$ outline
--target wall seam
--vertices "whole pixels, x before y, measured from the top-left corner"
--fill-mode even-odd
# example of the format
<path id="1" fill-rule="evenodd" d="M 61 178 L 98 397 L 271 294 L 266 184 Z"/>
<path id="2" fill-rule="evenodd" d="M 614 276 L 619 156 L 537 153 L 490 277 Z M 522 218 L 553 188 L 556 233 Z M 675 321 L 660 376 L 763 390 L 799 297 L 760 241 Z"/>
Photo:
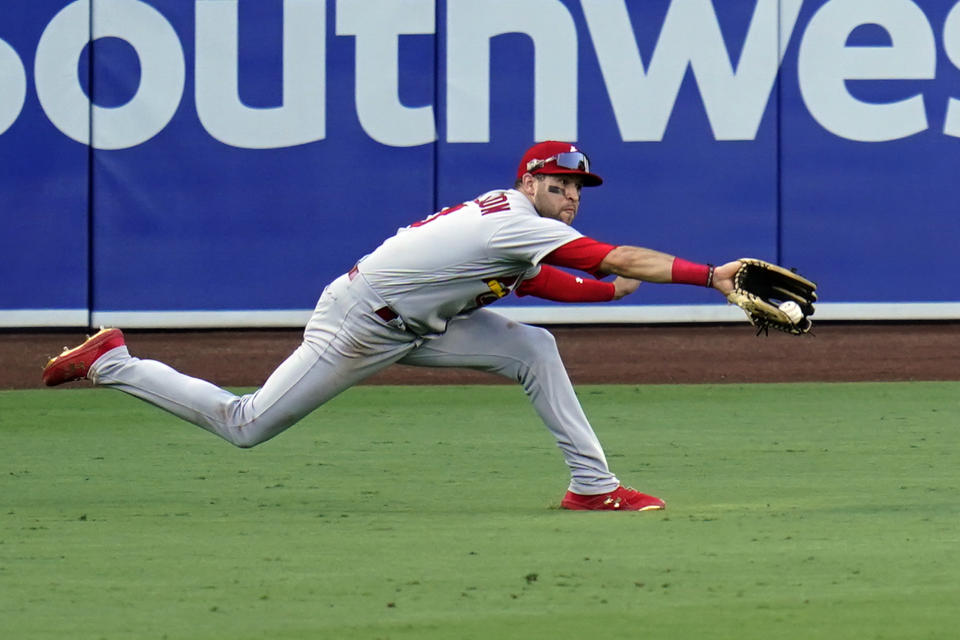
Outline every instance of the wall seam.
<path id="1" fill-rule="evenodd" d="M 776 142 L 776 257 L 776 264 L 783 264 L 783 177 L 782 164 L 783 160 L 782 149 L 783 140 L 782 121 L 783 98 L 782 91 L 782 66 L 781 51 L 784 51 L 783 59 L 786 59 L 783 37 L 783 4 L 778 3 L 778 46 L 777 55 L 779 60 L 777 65 L 776 86 L 777 102 L 775 112 Z"/>
<path id="2" fill-rule="evenodd" d="M 94 195 L 95 184 L 94 177 L 94 116 L 95 49 L 93 37 L 94 7 L 96 0 L 90 0 L 88 12 L 88 68 L 87 72 L 88 98 L 88 133 L 87 156 L 87 299 L 87 326 L 92 328 L 95 294 L 95 271 L 94 258 L 95 254 Z"/>
<path id="3" fill-rule="evenodd" d="M 439 170 L 441 133 L 440 102 L 440 84 L 439 80 L 440 74 L 440 41 L 441 35 L 440 22 L 442 15 L 439 1 L 435 6 L 433 77 L 434 126 L 436 137 L 433 143 L 432 156 L 432 211 L 439 210 Z"/>

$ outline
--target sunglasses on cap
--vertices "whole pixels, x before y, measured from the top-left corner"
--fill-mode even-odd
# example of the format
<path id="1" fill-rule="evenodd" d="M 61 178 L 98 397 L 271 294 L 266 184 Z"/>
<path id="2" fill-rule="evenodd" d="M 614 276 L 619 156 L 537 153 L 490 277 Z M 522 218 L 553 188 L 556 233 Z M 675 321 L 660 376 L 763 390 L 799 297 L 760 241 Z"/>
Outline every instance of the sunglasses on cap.
<path id="1" fill-rule="evenodd" d="M 555 162 L 557 166 L 562 168 L 580 171 L 589 172 L 589 160 L 585 154 L 581 152 L 564 152 L 545 159 L 533 159 L 527 162 L 526 169 L 529 173 L 542 168 L 549 162 Z"/>

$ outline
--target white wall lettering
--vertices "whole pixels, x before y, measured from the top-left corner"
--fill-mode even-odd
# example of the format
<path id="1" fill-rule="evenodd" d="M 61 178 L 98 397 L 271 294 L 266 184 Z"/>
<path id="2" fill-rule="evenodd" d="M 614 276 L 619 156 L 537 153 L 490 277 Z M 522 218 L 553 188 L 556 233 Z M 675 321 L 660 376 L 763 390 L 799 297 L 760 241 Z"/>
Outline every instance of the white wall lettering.
<path id="1" fill-rule="evenodd" d="M 14 49 L 4 40 L 0 39 L 0 134 L 4 133 L 17 119 L 24 105 L 27 86 L 26 74 L 22 62 Z"/>
<path id="2" fill-rule="evenodd" d="M 93 31 L 89 33 L 90 0 L 77 0 L 63 8 L 51 21 L 41 36 L 35 57 L 35 81 L 38 97 L 47 116 L 64 134 L 77 141 L 101 149 L 123 149 L 141 144 L 160 132 L 168 124 L 179 105 L 185 81 L 184 58 L 179 39 L 169 22 L 153 7 L 138 0 L 94 0 Z M 77 77 L 78 58 L 91 38 L 115 37 L 125 40 L 134 48 L 140 60 L 141 76 L 137 92 L 129 102 L 117 107 L 92 106 Z M 90 136 L 91 117 L 94 125 L 93 140 Z"/>
<path id="3" fill-rule="evenodd" d="M 490 38 L 503 33 L 522 33 L 532 38 L 535 47 L 534 110 L 534 138 L 538 140 L 553 139 L 577 140 L 577 37 L 573 19 L 565 7 L 555 0 L 524 0 L 518 12 L 518 3 L 508 0 L 447 0 L 447 92 L 447 141 L 452 142 L 489 142 L 490 135 Z"/>
<path id="4" fill-rule="evenodd" d="M 943 31 L 944 48 L 949 59 L 954 66 L 960 68 L 960 2 L 951 9 L 946 19 Z M 949 98 L 944 127 L 944 133 L 951 136 L 960 137 L 960 100 L 953 98 Z"/>
<path id="5" fill-rule="evenodd" d="M 688 65 L 693 70 L 715 138 L 719 140 L 749 140 L 755 138 L 784 53 L 798 16 L 802 0 L 758 0 L 736 71 L 732 65 L 711 0 L 687 0 L 670 4 L 655 51 L 646 70 L 637 47 L 626 5 L 606 0 L 582 0 L 582 5 L 623 141 L 657 141 L 662 140 Z"/>
<path id="6" fill-rule="evenodd" d="M 414 146 L 433 142 L 436 138 L 433 106 L 407 107 L 399 101 L 399 35 L 404 34 L 433 34 L 435 30 L 435 3 L 431 0 L 337 0 L 337 34 L 356 36 L 356 107 L 359 120 L 368 136 L 383 144 L 398 147 Z M 421 72 L 433 73 L 432 67 Z M 371 15 L 377 16 L 378 20 L 370 20 Z"/>
<path id="7" fill-rule="evenodd" d="M 798 71 L 801 93 L 807 108 L 820 125 L 836 135 L 856 141 L 877 142 L 907 137 L 928 128 L 923 96 L 918 94 L 902 100 L 885 104 L 868 103 L 851 96 L 845 84 L 849 80 L 886 79 L 929 79 L 935 77 L 936 55 L 933 33 L 923 11 L 910 0 L 834 0 L 821 7 L 808 24 L 799 52 Z M 857 26 L 876 23 L 890 34 L 892 44 L 887 47 L 858 47 L 845 45 L 850 34 Z"/>
<path id="8" fill-rule="evenodd" d="M 501 34 L 521 34 L 533 42 L 534 139 L 578 139 L 578 73 L 600 73 L 622 141 L 660 141 L 667 132 L 685 76 L 691 71 L 715 140 L 755 140 L 789 43 L 797 42 L 798 87 L 806 110 L 818 124 L 840 138 L 865 142 L 882 142 L 911 136 L 929 129 L 925 95 L 919 91 L 888 102 L 869 102 L 851 93 L 850 81 L 895 82 L 936 79 L 937 42 L 922 4 L 911 0 L 830 0 L 822 4 L 802 28 L 797 25 L 803 0 L 755 0 L 742 48 L 725 40 L 718 18 L 719 0 L 671 0 L 650 60 L 642 60 L 626 0 L 579 0 L 595 56 L 595 69 L 592 56 L 580 56 L 575 17 L 560 0 L 446 0 L 446 24 L 436 25 L 434 0 L 337 0 L 335 34 L 354 38 L 355 113 L 367 136 L 382 144 L 401 148 L 437 142 L 440 129 L 449 143 L 485 143 L 491 139 L 491 100 L 514 106 L 516 96 L 496 94 L 496 74 L 512 73 L 510 68 L 491 68 L 491 41 Z M 73 0 L 52 17 L 40 37 L 34 54 L 33 79 L 40 105 L 50 122 L 70 138 L 98 149 L 123 149 L 143 144 L 165 128 L 181 104 L 186 77 L 184 48 L 172 24 L 146 0 Z M 351 107 L 327 104 L 327 0 L 283 0 L 283 78 L 241 78 L 239 66 L 238 0 L 194 0 L 194 95 L 197 118 L 210 136 L 229 146 L 254 149 L 283 148 L 325 140 L 327 109 Z M 125 104 L 111 108 L 91 103 L 77 75 L 78 59 L 91 39 L 118 37 L 133 46 L 142 69 L 135 95 Z M 400 52 L 403 35 L 431 35 L 443 28 L 445 76 L 434 79 L 445 94 L 444 128 L 436 104 L 405 105 L 401 100 Z M 27 53 L 0 39 L 0 135 L 22 117 L 28 95 Z M 252 107 L 241 102 L 240 82 L 282 83 L 282 102 L 274 107 Z M 955 1 L 942 27 L 943 48 L 948 60 L 960 69 L 960 0 Z M 847 46 L 850 33 L 863 24 L 880 26 L 890 37 L 887 46 Z M 943 134 L 960 138 L 960 94 L 947 99 Z M 736 62 L 729 52 L 740 49 Z"/>
<path id="9" fill-rule="evenodd" d="M 196 0 L 195 95 L 198 118 L 211 136 L 228 145 L 244 148 L 276 148 L 300 145 L 324 139 L 326 119 L 326 4 L 325 0 L 284 0 L 282 105 L 268 108 L 253 108 L 242 103 L 239 96 L 238 51 L 238 0 Z"/>

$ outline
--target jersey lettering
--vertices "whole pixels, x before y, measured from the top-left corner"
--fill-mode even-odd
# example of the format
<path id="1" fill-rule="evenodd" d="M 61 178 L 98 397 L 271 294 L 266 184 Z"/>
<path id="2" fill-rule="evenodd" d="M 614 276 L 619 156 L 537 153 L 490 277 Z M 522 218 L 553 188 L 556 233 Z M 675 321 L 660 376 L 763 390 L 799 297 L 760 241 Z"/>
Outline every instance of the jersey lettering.
<path id="1" fill-rule="evenodd" d="M 474 201 L 481 207 L 481 215 L 488 215 L 488 214 L 510 210 L 510 206 L 508 202 L 506 193 L 502 193 L 498 195 L 492 195 L 482 199 L 478 199 Z"/>

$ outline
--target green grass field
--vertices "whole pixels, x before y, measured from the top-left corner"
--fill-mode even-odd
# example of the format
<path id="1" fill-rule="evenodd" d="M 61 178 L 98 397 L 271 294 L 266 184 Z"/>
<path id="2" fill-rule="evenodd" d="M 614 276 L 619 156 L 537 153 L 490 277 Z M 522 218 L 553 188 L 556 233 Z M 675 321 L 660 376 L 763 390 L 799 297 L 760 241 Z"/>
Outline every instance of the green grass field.
<path id="1" fill-rule="evenodd" d="M 622 481 L 667 499 L 668 511 L 649 513 L 570 513 L 556 507 L 569 479 L 562 458 L 518 387 L 355 387 L 274 440 L 246 452 L 116 391 L 98 390 L 0 392 L 0 638 L 272 639 L 631 638 L 660 639 L 944 639 L 958 637 L 960 610 L 960 383 L 689 386 L 583 386 L 578 392 Z"/>

